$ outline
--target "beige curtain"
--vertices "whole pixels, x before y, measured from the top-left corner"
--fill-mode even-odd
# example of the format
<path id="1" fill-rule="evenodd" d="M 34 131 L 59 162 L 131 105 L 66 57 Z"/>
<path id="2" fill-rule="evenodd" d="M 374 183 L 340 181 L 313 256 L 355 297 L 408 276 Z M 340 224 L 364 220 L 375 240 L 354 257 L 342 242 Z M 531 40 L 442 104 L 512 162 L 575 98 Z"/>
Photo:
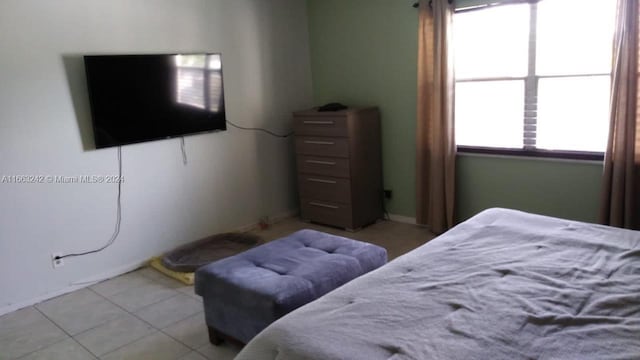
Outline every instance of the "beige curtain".
<path id="1" fill-rule="evenodd" d="M 421 0 L 419 10 L 418 96 L 417 121 L 417 212 L 416 217 L 418 224 L 427 224 L 434 233 L 441 233 L 453 226 L 455 183 L 455 157 L 456 149 L 454 135 L 454 85 L 452 27 L 453 6 L 446 0 L 433 0 L 430 7 L 429 0 Z"/>
<path id="2" fill-rule="evenodd" d="M 616 32 L 614 42 L 614 52 L 611 103 L 610 133 L 605 158 L 600 219 L 602 223 L 614 226 L 635 229 L 640 229 L 639 199 L 640 195 L 640 127 L 638 123 L 639 113 L 638 88 L 639 64 L 638 60 L 639 40 L 639 14 L 638 0 L 618 0 L 618 8 L 616 22 Z"/>

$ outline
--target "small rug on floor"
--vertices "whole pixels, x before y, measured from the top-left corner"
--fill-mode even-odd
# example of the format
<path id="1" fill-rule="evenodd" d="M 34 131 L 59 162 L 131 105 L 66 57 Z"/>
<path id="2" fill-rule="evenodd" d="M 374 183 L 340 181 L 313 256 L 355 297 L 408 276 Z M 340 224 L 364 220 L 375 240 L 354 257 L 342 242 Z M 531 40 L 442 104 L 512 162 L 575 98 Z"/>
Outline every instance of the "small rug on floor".
<path id="1" fill-rule="evenodd" d="M 255 234 L 247 233 L 232 232 L 213 235 L 182 246 L 166 254 L 162 257 L 153 258 L 150 262 L 151 266 L 162 273 L 189 285 L 193 284 L 193 274 L 195 270 L 202 266 L 221 259 L 238 254 L 263 243 L 262 239 Z"/>

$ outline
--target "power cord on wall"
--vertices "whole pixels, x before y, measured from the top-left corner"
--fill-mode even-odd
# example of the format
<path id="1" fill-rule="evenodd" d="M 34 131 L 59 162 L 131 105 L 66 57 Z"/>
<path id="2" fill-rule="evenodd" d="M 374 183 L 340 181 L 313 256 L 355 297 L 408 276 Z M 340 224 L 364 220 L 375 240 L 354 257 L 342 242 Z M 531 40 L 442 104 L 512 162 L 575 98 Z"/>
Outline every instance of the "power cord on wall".
<path id="1" fill-rule="evenodd" d="M 382 201 L 383 219 L 389 221 L 391 220 L 390 216 L 386 208 L 386 203 L 387 199 L 383 191 Z"/>
<path id="2" fill-rule="evenodd" d="M 261 128 L 247 127 L 240 126 L 235 124 L 228 120 L 225 122 L 234 127 L 242 130 L 259 131 L 266 133 L 272 136 L 281 138 L 285 138 L 289 137 L 295 133 L 292 131 L 286 134 L 278 134 L 266 129 Z"/>
<path id="3" fill-rule="evenodd" d="M 74 253 L 56 256 L 54 259 L 58 260 L 71 257 L 76 257 L 96 253 L 102 251 L 112 245 L 119 235 L 122 216 L 121 209 L 122 209 L 121 202 L 122 176 L 122 166 L 121 147 L 119 146 L 117 151 L 119 176 L 118 179 L 117 204 L 116 221 L 114 232 L 108 242 L 103 246 L 97 249 L 78 253 Z M 279 138 L 287 138 L 295 133 L 292 131 L 286 134 L 278 134 L 263 128 L 245 127 L 237 125 L 227 120 L 226 122 L 230 125 L 241 130 L 260 131 Z M 181 148 L 183 159 L 185 166 L 188 162 L 185 145 L 185 141 L 184 137 L 181 137 Z"/>
<path id="4" fill-rule="evenodd" d="M 53 259 L 62 259 L 70 257 L 76 257 L 90 254 L 95 253 L 102 251 L 110 246 L 114 243 L 120 232 L 121 221 L 122 217 L 121 195 L 122 185 L 122 165 L 121 146 L 119 146 L 117 150 L 118 168 L 118 179 L 117 201 L 116 220 L 114 232 L 108 242 L 103 246 L 97 249 L 79 253 L 74 253 L 63 255 L 57 256 Z"/>
<path id="5" fill-rule="evenodd" d="M 185 139 L 183 135 L 181 138 L 181 148 L 183 160 L 183 164 L 186 166 L 188 162 L 187 159 L 187 155 L 185 145 Z"/>

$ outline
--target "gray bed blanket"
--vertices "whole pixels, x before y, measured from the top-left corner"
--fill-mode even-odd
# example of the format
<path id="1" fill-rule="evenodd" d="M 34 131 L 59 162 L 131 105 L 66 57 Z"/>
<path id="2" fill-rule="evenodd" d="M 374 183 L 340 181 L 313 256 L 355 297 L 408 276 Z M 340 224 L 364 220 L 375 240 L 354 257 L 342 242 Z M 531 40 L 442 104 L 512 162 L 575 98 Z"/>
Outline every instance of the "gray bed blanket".
<path id="1" fill-rule="evenodd" d="M 459 225 L 445 234 L 382 267 L 343 286 L 282 318 L 263 331 L 240 352 L 237 360 L 305 359 L 552 359 L 640 359 L 640 232 L 619 229 L 541 216 L 503 209 L 490 209 Z"/>

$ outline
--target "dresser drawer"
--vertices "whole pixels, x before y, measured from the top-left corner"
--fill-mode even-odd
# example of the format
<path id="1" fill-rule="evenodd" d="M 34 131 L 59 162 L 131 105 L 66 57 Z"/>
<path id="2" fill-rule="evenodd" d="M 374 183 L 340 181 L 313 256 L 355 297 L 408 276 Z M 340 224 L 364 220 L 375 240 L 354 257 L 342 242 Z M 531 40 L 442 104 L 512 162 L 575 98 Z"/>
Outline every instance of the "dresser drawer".
<path id="1" fill-rule="evenodd" d="M 304 219 L 339 227 L 349 228 L 353 227 L 351 206 L 343 204 L 321 200 L 301 198 L 301 217 Z"/>
<path id="2" fill-rule="evenodd" d="M 346 117 L 338 117 L 334 116 L 332 117 L 312 116 L 297 116 L 294 120 L 294 130 L 296 135 L 327 136 L 339 136 L 346 137 L 348 133 Z"/>
<path id="3" fill-rule="evenodd" d="M 336 138 L 314 137 L 296 137 L 296 151 L 298 154 L 309 155 L 314 155 L 334 157 L 341 157 L 345 158 L 349 157 L 348 142 L 347 138 Z"/>
<path id="4" fill-rule="evenodd" d="M 297 155 L 297 166 L 298 172 L 308 174 L 314 174 L 346 178 L 350 176 L 349 160 L 344 158 L 331 158 L 302 155 Z"/>
<path id="5" fill-rule="evenodd" d="M 319 199 L 336 202 L 345 203 L 351 203 L 351 185 L 348 179 L 330 177 L 304 174 L 298 174 L 300 196 L 303 198 Z"/>

